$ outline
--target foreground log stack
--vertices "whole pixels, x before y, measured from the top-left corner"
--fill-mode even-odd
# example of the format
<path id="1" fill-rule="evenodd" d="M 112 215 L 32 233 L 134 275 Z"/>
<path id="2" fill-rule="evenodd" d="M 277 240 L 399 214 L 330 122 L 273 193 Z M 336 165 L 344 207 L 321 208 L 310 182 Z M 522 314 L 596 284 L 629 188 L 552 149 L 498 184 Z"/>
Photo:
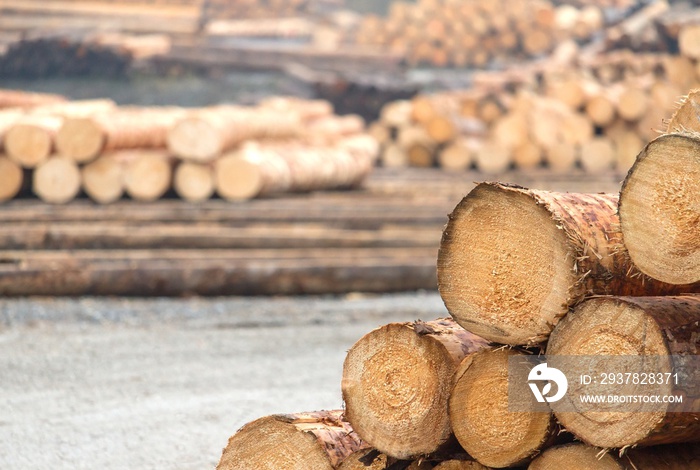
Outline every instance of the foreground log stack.
<path id="1" fill-rule="evenodd" d="M 168 107 L 118 107 L 109 100 L 78 101 L 38 106 L 28 109 L 11 108 L 0 112 L 0 142 L 7 156 L 2 165 L 17 167 L 7 171 L 8 189 L 3 192 L 3 200 L 12 199 L 22 188 L 21 168 L 28 170 L 34 194 L 46 202 L 67 203 L 77 197 L 82 189 L 91 199 L 101 204 L 111 203 L 126 195 L 135 200 L 154 201 L 166 195 L 171 189 L 181 198 L 191 202 L 202 202 L 217 194 L 226 200 L 240 200 L 291 192 L 306 192 L 325 189 L 349 189 L 359 187 L 373 168 L 378 149 L 375 140 L 364 132 L 364 120 L 354 115 L 336 116 L 328 102 L 286 98 L 271 98 L 255 107 L 220 106 L 198 109 L 187 109 Z M 35 101 L 39 98 L 33 95 L 26 98 Z"/>
<path id="2" fill-rule="evenodd" d="M 700 383 L 695 362 L 700 354 L 700 280 L 692 269 L 674 278 L 662 270 L 655 280 L 651 268 L 640 274 L 631 257 L 648 260 L 647 266 L 663 265 L 652 243 L 642 243 L 645 224 L 655 221 L 663 227 L 659 232 L 672 235 L 661 253 L 671 250 L 670 264 L 694 269 L 700 248 L 696 242 L 700 212 L 697 197 L 700 186 L 700 135 L 689 129 L 657 137 L 640 153 L 623 186 L 622 195 L 562 193 L 526 189 L 512 184 L 480 183 L 457 205 L 445 227 L 438 257 L 438 288 L 452 319 L 388 324 L 366 334 L 347 352 L 341 385 L 346 410 L 338 416 L 349 435 L 361 439 L 359 460 L 369 468 L 505 468 L 597 470 L 700 469 Z M 581 394 L 597 392 L 576 375 L 568 376 L 568 392 L 555 380 L 559 404 L 538 404 L 526 385 L 544 362 L 536 367 L 526 359 L 542 355 L 554 365 L 569 358 L 594 358 L 611 368 L 615 358 L 631 366 L 623 371 L 682 377 L 658 382 L 651 393 L 643 381 L 620 382 L 616 393 L 634 397 L 657 393 L 683 400 L 620 408 L 605 404 L 591 408 L 582 407 Z M 277 418 L 272 416 L 247 425 L 230 439 L 218 468 L 231 469 L 252 454 L 248 446 L 238 443 L 253 431 L 267 433 L 260 424 Z M 514 387 L 511 365 L 530 364 L 520 388 Z M 275 450 L 256 464 L 261 468 L 288 453 Z M 687 125 L 700 126 L 697 116 L 681 108 Z M 690 95 L 683 106 L 695 106 L 697 97 Z M 338 438 L 324 448 L 333 450 L 343 442 Z M 551 377 L 549 382 L 540 393 L 551 397 Z M 340 461 L 320 468 L 345 468 Z M 604 371 L 585 368 L 575 373 L 596 373 Z M 290 469 L 303 460 L 301 456 L 288 464 Z M 347 457 L 350 468 L 355 468 L 355 457 Z M 315 423 L 307 440 L 313 441 Z"/>

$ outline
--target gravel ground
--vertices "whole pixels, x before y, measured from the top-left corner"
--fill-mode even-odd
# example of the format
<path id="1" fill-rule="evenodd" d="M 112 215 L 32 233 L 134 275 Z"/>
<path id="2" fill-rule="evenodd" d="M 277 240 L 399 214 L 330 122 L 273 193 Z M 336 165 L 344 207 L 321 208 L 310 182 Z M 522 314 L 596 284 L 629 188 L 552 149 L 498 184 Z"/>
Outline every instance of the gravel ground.
<path id="1" fill-rule="evenodd" d="M 229 436 L 245 423 L 266 414 L 341 407 L 340 380 L 345 351 L 362 335 L 385 322 L 435 318 L 446 314 L 439 296 L 433 292 L 398 295 L 303 298 L 81 299 L 0 299 L 0 468 L 5 470 L 45 468 L 58 469 L 214 469 Z"/>

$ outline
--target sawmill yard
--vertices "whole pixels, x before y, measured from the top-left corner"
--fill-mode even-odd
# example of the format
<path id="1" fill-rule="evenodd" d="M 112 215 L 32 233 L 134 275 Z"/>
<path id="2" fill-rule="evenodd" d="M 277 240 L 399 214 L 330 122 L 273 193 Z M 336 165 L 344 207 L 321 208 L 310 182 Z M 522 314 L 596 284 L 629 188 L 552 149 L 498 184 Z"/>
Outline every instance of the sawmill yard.
<path id="1" fill-rule="evenodd" d="M 385 470 L 700 470 L 700 3 L 665 0 L 0 0 L 0 470 L 50 469 Z"/>

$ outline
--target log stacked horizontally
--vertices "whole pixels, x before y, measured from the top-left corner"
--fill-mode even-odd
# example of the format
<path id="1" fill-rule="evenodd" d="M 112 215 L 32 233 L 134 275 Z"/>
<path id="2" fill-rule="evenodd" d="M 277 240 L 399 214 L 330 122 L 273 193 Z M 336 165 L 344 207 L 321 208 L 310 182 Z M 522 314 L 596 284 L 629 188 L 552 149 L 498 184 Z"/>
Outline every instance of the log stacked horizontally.
<path id="1" fill-rule="evenodd" d="M 3 200 L 11 199 L 22 188 L 20 168 L 30 171 L 33 192 L 45 202 L 66 203 L 78 196 L 81 190 L 98 203 L 111 203 L 126 195 L 135 200 L 151 201 L 161 198 L 172 189 L 181 199 L 199 203 L 216 195 L 229 200 L 239 200 L 278 193 L 358 187 L 373 168 L 378 149 L 375 140 L 364 132 L 364 121 L 355 115 L 337 116 L 328 102 L 287 98 L 270 98 L 256 106 L 222 105 L 196 109 L 157 107 L 118 106 L 110 100 L 93 100 L 46 104 L 29 108 L 8 108 L 0 111 L 0 143 L 6 155 L 3 165 L 14 169 L 7 171 L 8 185 L 2 195 Z M 32 105 L 38 102 L 39 96 L 31 95 L 25 100 Z M 19 98 L 8 95 L 7 102 L 21 105 Z"/>
<path id="2" fill-rule="evenodd" d="M 669 268 L 656 271 L 647 267 L 662 266 L 653 243 L 644 241 L 645 217 L 658 218 L 659 233 L 672 235 L 661 248 L 670 265 L 693 268 L 700 248 L 695 244 L 700 214 L 697 198 L 700 185 L 700 137 L 688 128 L 676 133 L 672 131 L 653 140 L 642 150 L 622 187 L 622 194 L 586 194 L 549 192 L 501 183 L 479 183 L 454 209 L 445 228 L 437 261 L 439 291 L 452 319 L 388 324 L 366 334 L 347 352 L 341 385 L 345 408 L 339 419 L 362 441 L 360 454 L 329 468 L 356 468 L 357 459 L 369 468 L 528 468 L 532 470 L 561 469 L 687 469 L 700 467 L 700 380 L 696 361 L 700 355 L 700 281 L 689 269 Z M 567 410 L 550 406 L 537 410 L 512 409 L 511 366 L 543 353 L 548 363 L 569 357 L 622 358 L 657 364 L 655 371 L 681 374 L 683 382 L 660 381 L 658 391 L 682 399 L 683 409 L 666 402 L 652 408 L 635 405 L 634 410 L 618 411 L 605 407 Z M 218 469 L 239 468 L 230 463 L 249 454 L 245 446 L 234 444 L 256 421 L 232 436 Z M 585 384 L 570 378 L 562 403 L 574 403 Z M 622 391 L 631 396 L 642 396 L 646 383 L 628 382 Z M 534 407 L 537 401 L 525 389 L 520 398 Z M 644 272 L 634 258 L 647 260 Z M 697 117 L 684 123 L 699 125 Z M 691 107 L 693 94 L 684 101 Z"/>

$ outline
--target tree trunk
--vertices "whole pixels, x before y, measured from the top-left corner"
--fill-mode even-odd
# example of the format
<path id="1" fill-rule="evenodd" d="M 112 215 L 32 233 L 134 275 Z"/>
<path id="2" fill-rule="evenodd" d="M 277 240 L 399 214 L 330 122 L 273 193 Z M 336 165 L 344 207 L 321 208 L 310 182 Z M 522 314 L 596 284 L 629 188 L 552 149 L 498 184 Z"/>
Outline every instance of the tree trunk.
<path id="1" fill-rule="evenodd" d="M 508 408 L 508 366 L 509 358 L 522 353 L 510 349 L 500 348 L 477 352 L 466 357 L 455 374 L 455 384 L 449 400 L 449 415 L 455 435 L 465 451 L 483 465 L 499 468 L 517 466 L 526 463 L 544 447 L 552 444 L 558 429 L 551 413 L 533 412 L 510 412 Z"/>
<path id="2" fill-rule="evenodd" d="M 612 141 L 606 137 L 599 136 L 593 138 L 581 146 L 580 153 L 580 159 L 581 165 L 586 172 L 590 174 L 603 174 L 611 171 L 616 161 L 616 150 Z"/>
<path id="3" fill-rule="evenodd" d="M 700 136 L 693 134 L 668 134 L 658 138 L 647 145 L 640 154 L 622 186 L 619 205 L 622 232 L 627 249 L 634 264 L 645 274 L 655 279 L 674 284 L 688 284 L 700 281 L 700 235 L 697 227 L 700 216 L 700 164 Z"/>
<path id="4" fill-rule="evenodd" d="M 343 460 L 337 470 L 385 470 L 396 461 L 390 458 L 374 449 L 362 449 L 353 453 Z"/>
<path id="5" fill-rule="evenodd" d="M 697 339 L 700 329 L 697 325 L 700 320 L 700 296 L 686 296 L 682 297 L 597 297 L 582 303 L 563 319 L 551 334 L 547 347 L 547 358 L 559 356 L 596 356 L 603 355 L 626 356 L 669 356 L 668 363 L 651 365 L 648 371 L 629 369 L 624 372 L 679 373 L 678 385 L 673 379 L 650 392 L 648 386 L 625 383 L 624 395 L 658 394 L 663 395 L 684 395 L 684 406 L 689 412 L 673 412 L 675 405 L 657 403 L 648 408 L 641 404 L 636 411 L 603 413 L 594 411 L 578 412 L 554 412 L 562 425 L 586 443 L 607 448 L 700 441 L 700 414 L 697 409 L 700 392 L 697 391 L 697 364 L 683 365 L 680 360 L 669 357 L 693 357 L 697 352 Z M 575 382 L 569 386 L 574 389 L 563 398 L 563 404 L 570 403 L 572 407 L 577 408 L 575 400 L 585 387 Z M 591 409 L 609 410 L 603 406 Z M 614 318 L 614 330 L 610 327 Z M 613 389 L 603 389 L 603 393 Z"/>
<path id="6" fill-rule="evenodd" d="M 469 460 L 454 460 L 454 459 L 439 463 L 438 465 L 434 467 L 434 470 L 489 470 L 488 468 L 481 464 L 475 461 Z"/>
<path id="7" fill-rule="evenodd" d="M 512 345 L 537 343 L 546 339 L 553 327 L 569 308 L 588 294 L 643 295 L 670 295 L 696 291 L 700 286 L 675 286 L 655 281 L 636 273 L 623 244 L 616 213 L 618 197 L 611 194 L 583 194 L 546 192 L 495 183 L 482 183 L 470 192 L 455 208 L 444 231 L 438 258 L 438 286 L 446 307 L 458 323 L 489 340 Z"/>
<path id="8" fill-rule="evenodd" d="M 21 167 L 13 161 L 4 156 L 0 156 L 0 202 L 1 202 L 13 199 L 20 191 L 22 187 L 24 176 Z"/>
<path id="9" fill-rule="evenodd" d="M 453 383 L 454 372 L 465 355 L 488 346 L 486 341 L 464 330 L 451 320 L 442 319 L 429 322 L 401 323 L 388 324 L 365 335 L 349 351 L 344 364 L 342 386 L 347 418 L 359 435 L 370 445 L 389 456 L 400 459 L 407 459 L 433 453 L 450 439 L 451 430 L 447 409 L 447 402 Z"/>
<path id="10" fill-rule="evenodd" d="M 262 418 L 247 424 L 230 438 L 216 470 L 282 469 L 297 470 L 332 470 L 338 468 L 344 459 L 364 446 L 352 429 L 342 418 L 343 410 L 280 415 L 274 415 Z"/>
<path id="11" fill-rule="evenodd" d="M 34 170 L 32 188 L 34 193 L 43 201 L 55 204 L 62 204 L 72 201 L 78 194 L 81 187 L 81 176 L 79 168 L 72 160 L 56 157 L 49 159 L 41 164 Z"/>
<path id="12" fill-rule="evenodd" d="M 42 93 L 38 93 L 16 90 L 2 89 L 0 92 L 0 108 L 30 108 L 51 103 L 65 102 L 66 98 L 60 95 Z"/>
<path id="13" fill-rule="evenodd" d="M 184 112 L 177 108 L 122 108 L 117 110 L 88 117 L 67 118 L 56 136 L 56 147 L 59 154 L 71 158 L 80 163 L 84 163 L 94 160 L 101 152 L 137 148 L 162 148 L 166 147 L 167 132 Z"/>

